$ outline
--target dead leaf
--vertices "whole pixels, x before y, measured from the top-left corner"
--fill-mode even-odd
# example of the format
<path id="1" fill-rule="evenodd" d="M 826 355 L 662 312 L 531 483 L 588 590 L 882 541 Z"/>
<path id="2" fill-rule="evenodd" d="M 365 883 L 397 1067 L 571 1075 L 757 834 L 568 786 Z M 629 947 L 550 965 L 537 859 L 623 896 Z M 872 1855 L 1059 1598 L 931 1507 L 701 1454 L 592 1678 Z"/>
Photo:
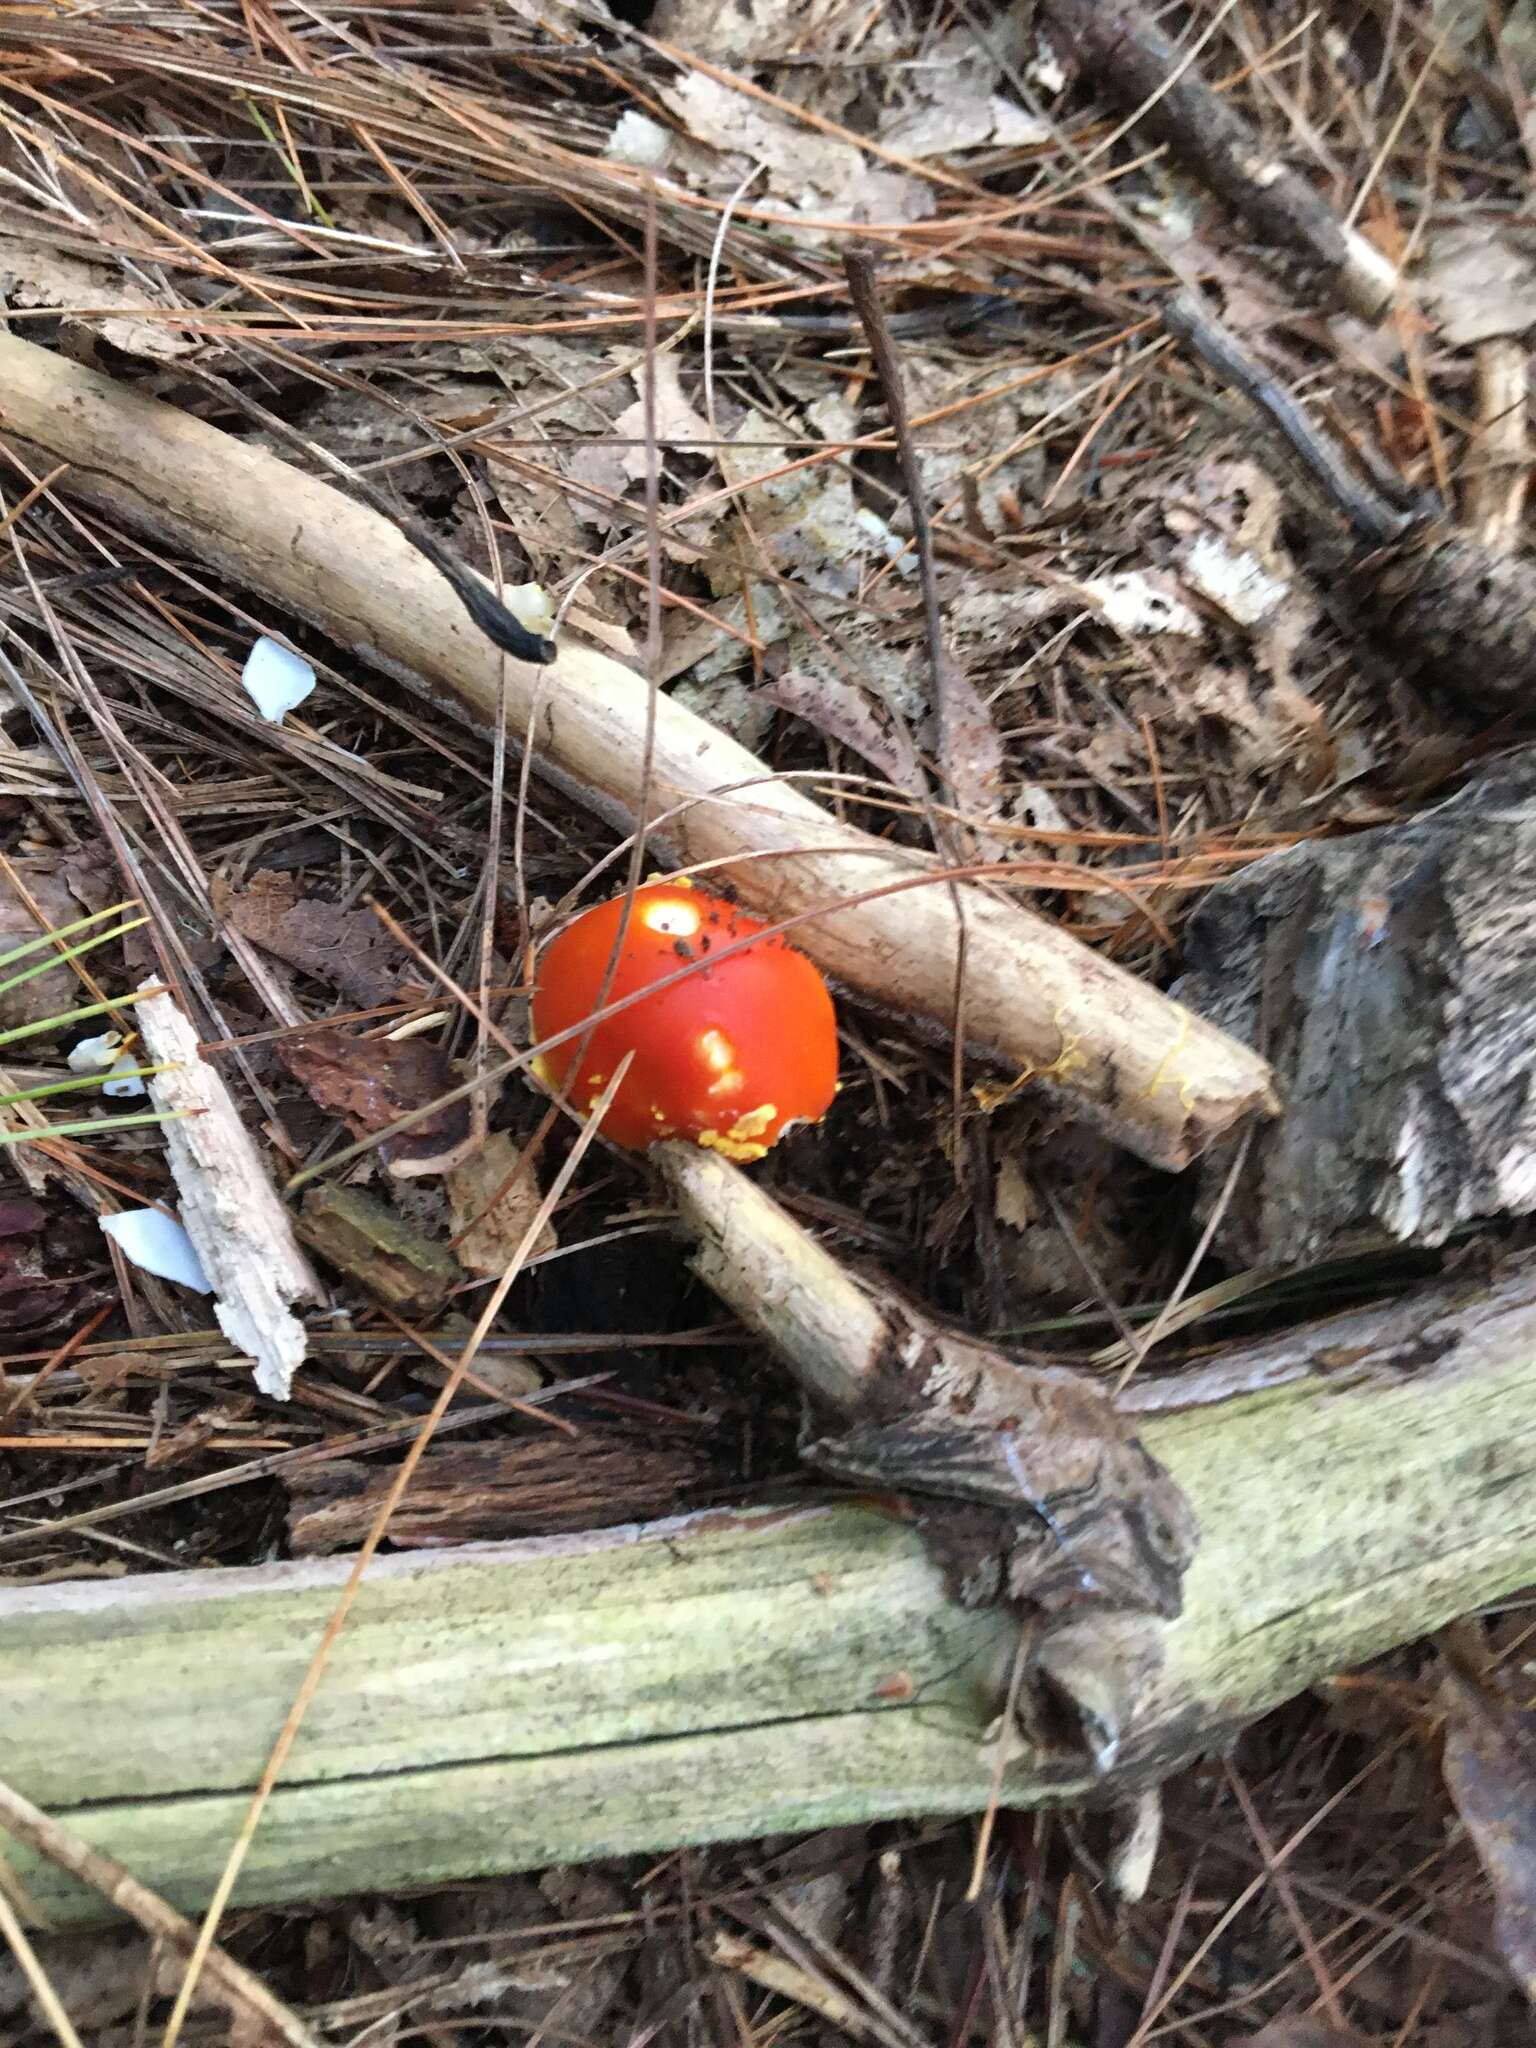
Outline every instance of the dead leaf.
<path id="1" fill-rule="evenodd" d="M 142 286 L 126 284 L 117 266 L 91 261 L 34 237 L 0 232 L 0 297 L 16 308 L 42 307 L 95 309 L 121 307 L 124 313 L 92 318 L 80 324 L 128 354 L 156 361 L 170 361 L 194 351 L 200 344 L 171 321 L 142 317 L 156 309 L 156 301 Z M 180 308 L 168 297 L 163 308 L 174 313 Z"/>
<path id="2" fill-rule="evenodd" d="M 1443 1763 L 1445 1782 L 1495 1893 L 1494 1937 L 1525 1997 L 1536 2002 L 1536 1713 L 1517 1707 L 1450 1667 L 1444 1684 L 1449 1701 Z"/>
<path id="3" fill-rule="evenodd" d="M 798 469 L 787 475 L 776 474 L 788 459 L 782 444 L 798 423 L 772 419 L 754 409 L 739 424 L 728 447 L 718 451 L 721 474 L 738 491 L 750 517 L 757 540 L 766 545 L 777 567 L 813 588 L 838 597 L 852 596 L 863 578 L 865 561 L 872 554 L 905 558 L 909 572 L 914 565 L 904 543 L 877 514 L 857 502 L 851 474 L 836 464 Z M 841 414 L 823 407 L 807 412 L 806 425 L 833 441 L 853 437 L 853 412 L 844 407 Z M 721 592 L 739 588 L 740 574 L 730 571 L 713 579 Z"/>
<path id="4" fill-rule="evenodd" d="M 1028 48 L 1021 18 L 1003 15 L 985 41 L 963 28 L 933 41 L 925 52 L 925 62 L 898 80 L 907 87 L 904 96 L 883 114 L 879 138 L 888 149 L 916 160 L 951 159 L 978 148 L 1022 148 L 1050 140 L 1051 124 L 1003 93 L 999 56 L 1018 62 Z"/>
<path id="5" fill-rule="evenodd" d="M 263 950 L 332 987 L 366 1008 L 381 1004 L 394 995 L 407 957 L 370 910 L 348 909 L 304 893 L 297 877 L 262 869 L 252 876 L 249 885 L 221 904 L 227 923 Z"/>
<path id="6" fill-rule="evenodd" d="M 1521 334 L 1536 324 L 1536 263 L 1531 250 L 1508 229 L 1488 222 L 1449 227 L 1433 235 L 1421 274 L 1421 295 L 1437 315 L 1441 339 L 1450 346 L 1463 346 L 1496 336 Z"/>
<path id="7" fill-rule="evenodd" d="M 940 770 L 950 801 L 964 816 L 981 822 L 1001 814 L 1005 763 L 1003 745 L 989 708 L 967 672 L 948 656 L 942 657 L 942 687 L 936 711 L 937 747 Z"/>
<path id="8" fill-rule="evenodd" d="M 707 442 L 714 438 L 708 422 L 696 411 L 681 388 L 679 359 L 675 353 L 660 353 L 654 359 L 654 415 L 655 439 L 659 451 L 685 443 L 683 452 L 710 456 L 712 450 L 686 447 L 688 443 Z M 646 419 L 645 397 L 642 389 L 641 395 L 615 419 L 613 431 L 618 438 L 632 440 L 636 445 L 615 451 L 628 481 L 639 481 L 647 472 L 644 439 Z"/>
<path id="9" fill-rule="evenodd" d="M 87 912 L 105 908 L 108 898 L 105 886 L 72 867 L 67 872 L 55 863 L 13 858 L 10 867 L 42 916 L 33 913 L 11 880 L 0 871 L 0 956 L 37 939 L 45 929 L 62 929 Z M 46 1020 L 90 1000 L 72 965 L 56 966 L 13 989 L 0 993 L 0 1027 L 12 1027 Z M 41 950 L 19 961 L 14 969 L 0 969 L 0 981 L 38 965 L 46 956 Z M 61 947 L 82 942 L 91 935 L 85 932 L 63 942 Z M 111 929 L 111 919 L 98 929 Z"/>
<path id="10" fill-rule="evenodd" d="M 117 1293 L 103 1264 L 99 1238 L 89 1218 L 71 1203 L 46 1206 L 24 1198 L 0 1199 L 0 1334 L 20 1348 L 45 1339 L 60 1323 L 74 1323 L 108 1299 Z M 8 1404 L 0 1384 L 0 1409 Z"/>
<path id="11" fill-rule="evenodd" d="M 340 1116 L 357 1139 L 368 1139 L 406 1115 L 450 1093 L 460 1081 L 443 1050 L 425 1038 L 364 1037 L 337 1026 L 322 1025 L 277 1043 L 282 1060 L 322 1109 Z M 410 1128 L 377 1148 L 391 1173 L 403 1177 L 446 1172 L 465 1157 L 478 1140 L 477 1117 L 483 1118 L 482 1098 L 478 1095 L 429 1111 Z"/>
<path id="12" fill-rule="evenodd" d="M 908 738 L 887 710 L 819 661 L 786 669 L 763 684 L 758 696 L 802 719 L 867 762 L 896 787 L 917 795 L 922 789 L 922 779 Z"/>
<path id="13" fill-rule="evenodd" d="M 466 1271 L 488 1277 L 499 1277 L 506 1269 L 526 1233 L 543 1198 L 534 1173 L 523 1166 L 523 1153 L 508 1133 L 492 1133 L 480 1149 L 449 1172 L 446 1186 L 453 1222 L 453 1252 Z M 533 1256 L 554 1249 L 559 1241 L 552 1224 L 546 1221 L 533 1248 Z"/>
<path id="14" fill-rule="evenodd" d="M 657 88 L 657 95 L 695 140 L 720 153 L 707 182 L 731 190 L 754 164 L 765 168 L 769 194 L 792 214 L 805 214 L 812 223 L 833 214 L 840 223 L 909 222 L 930 218 L 936 207 L 935 189 L 926 179 L 882 166 L 858 147 L 697 70 L 692 70 L 676 85 Z M 818 245 L 825 239 L 826 229 L 810 226 L 805 239 Z"/>

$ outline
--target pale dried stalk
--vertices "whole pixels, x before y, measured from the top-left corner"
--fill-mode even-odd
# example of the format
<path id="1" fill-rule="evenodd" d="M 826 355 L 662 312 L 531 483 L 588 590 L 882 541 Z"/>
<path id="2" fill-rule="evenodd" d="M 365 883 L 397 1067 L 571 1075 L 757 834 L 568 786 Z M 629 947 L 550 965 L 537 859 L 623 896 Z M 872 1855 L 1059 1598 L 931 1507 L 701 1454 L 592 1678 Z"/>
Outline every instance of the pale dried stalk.
<path id="1" fill-rule="evenodd" d="M 147 1055 L 160 1070 L 148 1083 L 155 1108 L 179 1119 L 164 1125 L 167 1154 L 179 1195 L 182 1220 L 214 1292 L 217 1321 L 229 1340 L 254 1357 L 256 1386 L 274 1399 L 287 1399 L 294 1371 L 305 1355 L 305 1332 L 290 1309 L 293 1302 L 323 1300 L 323 1289 L 295 1237 L 291 1217 L 273 1188 L 264 1162 L 220 1074 L 199 1055 L 196 1031 L 169 994 L 139 998 L 135 1011 Z"/>
<path id="2" fill-rule="evenodd" d="M 1480 342 L 1476 352 L 1476 388 L 1479 435 L 1466 474 L 1463 501 L 1463 523 L 1484 545 L 1500 553 L 1510 553 L 1519 543 L 1530 476 L 1528 373 L 1528 351 L 1520 337 L 1494 336 Z"/>
<path id="3" fill-rule="evenodd" d="M 36 462 L 70 461 L 68 487 L 271 597 L 440 704 L 484 726 L 495 718 L 503 658 L 480 636 L 439 574 L 379 514 L 262 450 L 15 337 L 0 335 L 0 424 Z M 689 866 L 710 865 L 756 909 L 776 918 L 814 912 L 795 939 L 851 988 L 945 1030 L 954 1013 L 958 942 L 956 907 L 933 862 L 843 825 L 740 746 L 665 697 L 658 702 L 649 812 L 667 819 L 661 836 Z M 964 887 L 966 1034 L 978 1050 L 1061 1090 L 1100 1125 L 1152 1163 L 1178 1169 L 1246 1114 L 1276 1108 L 1268 1066 L 1253 1052 L 1013 902 L 973 885 Z M 534 699 L 541 670 L 506 661 L 507 719 L 514 738 L 534 744 L 539 771 L 626 829 L 638 803 L 647 689 L 633 673 L 597 650 L 568 643 Z"/>

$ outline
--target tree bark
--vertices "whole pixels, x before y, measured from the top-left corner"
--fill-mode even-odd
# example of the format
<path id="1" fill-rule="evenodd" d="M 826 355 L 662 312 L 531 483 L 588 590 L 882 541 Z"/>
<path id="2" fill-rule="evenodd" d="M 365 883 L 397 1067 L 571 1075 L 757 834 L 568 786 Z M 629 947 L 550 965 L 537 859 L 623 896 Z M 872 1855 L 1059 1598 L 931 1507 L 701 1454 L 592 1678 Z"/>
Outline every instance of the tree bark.
<path id="1" fill-rule="evenodd" d="M 1223 1222 L 1223 1243 L 1236 1261 L 1272 1268 L 1299 1263 L 1361 1236 L 1437 1245 L 1467 1222 L 1536 1210 L 1536 978 L 1528 938 L 1536 919 L 1536 752 L 1527 751 L 1490 767 L 1458 795 L 1409 820 L 1341 840 L 1312 842 L 1271 856 L 1208 892 L 1187 932 L 1186 997 L 1224 1027 L 1260 1047 L 1274 1062 L 1289 1106 L 1283 1123 L 1255 1132 Z M 1213 1200 L 1230 1164 L 1219 1149 L 1206 1163 L 1206 1190 Z"/>

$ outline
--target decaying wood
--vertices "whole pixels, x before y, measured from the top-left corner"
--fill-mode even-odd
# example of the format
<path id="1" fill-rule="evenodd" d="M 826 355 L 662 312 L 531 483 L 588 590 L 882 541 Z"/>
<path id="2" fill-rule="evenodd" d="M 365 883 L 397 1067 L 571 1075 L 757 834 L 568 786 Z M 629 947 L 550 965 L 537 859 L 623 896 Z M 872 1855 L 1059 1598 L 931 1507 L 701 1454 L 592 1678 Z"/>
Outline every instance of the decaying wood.
<path id="1" fill-rule="evenodd" d="M 0 425 L 20 453 L 45 467 L 68 460 L 70 488 L 265 594 L 443 706 L 484 726 L 495 714 L 504 658 L 477 632 L 446 582 L 381 515 L 259 448 L 8 334 L 0 337 Z M 775 918 L 811 913 L 795 940 L 852 989 L 946 1030 L 953 1021 L 959 944 L 955 905 L 933 862 L 845 826 L 738 745 L 666 697 L 658 699 L 649 802 L 656 837 L 689 864 L 707 862 L 756 909 Z M 1159 1166 L 1180 1167 L 1246 1114 L 1276 1107 L 1263 1063 L 1161 994 L 1000 893 L 963 886 L 966 1033 L 978 1050 L 1061 1091 L 1109 1132 Z M 539 771 L 627 830 L 641 798 L 646 686 L 610 656 L 568 641 L 551 669 L 505 661 L 509 730 L 533 746 Z"/>
<path id="2" fill-rule="evenodd" d="M 1039 24 L 1063 60 L 1087 72 L 1094 87 L 1134 115 L 1138 129 L 1162 143 L 1269 242 L 1317 271 L 1343 304 L 1370 322 L 1381 318 L 1402 283 L 1392 263 L 1358 230 L 1346 224 L 1311 185 L 1266 144 L 1227 100 L 1212 90 L 1189 60 L 1131 0 L 1041 0 Z"/>
<path id="3" fill-rule="evenodd" d="M 1289 1105 L 1285 1119 L 1256 1134 L 1222 1224 L 1231 1255 L 1251 1265 L 1281 1266 L 1311 1258 L 1355 1232 L 1433 1245 L 1470 1220 L 1536 1209 L 1536 974 L 1528 936 L 1536 923 L 1536 752 L 1526 751 L 1485 770 L 1466 790 L 1418 817 L 1344 840 L 1310 842 L 1271 856 L 1209 891 L 1187 932 L 1187 998 L 1273 1058 Z M 1213 1156 L 1208 1185 L 1219 1186 L 1227 1162 Z"/>
<path id="4" fill-rule="evenodd" d="M 573 1438 L 553 1433 L 428 1451 L 389 1527 L 390 1542 L 401 1549 L 597 1529 L 672 1512 L 711 1472 L 710 1460 L 687 1443 L 655 1442 L 624 1432 L 588 1429 Z M 391 1475 L 387 1469 L 353 1460 L 335 1460 L 289 1475 L 289 1544 L 295 1555 L 319 1555 L 358 1545 L 378 1515 Z"/>
<path id="5" fill-rule="evenodd" d="M 1198 1527 L 1178 1488 L 1119 1413 L 1107 1389 L 1074 1372 L 1022 1363 L 925 1315 L 919 1308 L 856 1281 L 759 1187 L 711 1153 L 676 1142 L 656 1149 L 686 1227 L 699 1238 L 695 1269 L 741 1318 L 782 1352 L 813 1399 L 846 1426 L 805 1446 L 810 1462 L 840 1477 L 943 1503 L 924 1514 L 924 1528 L 970 1603 L 1005 1601 L 1058 1618 L 1100 1604 L 1170 1616 L 1179 1612 L 1182 1580 L 1198 1543 Z"/>
<path id="6" fill-rule="evenodd" d="M 218 1324 L 234 1344 L 254 1358 L 256 1385 L 274 1398 L 286 1399 L 294 1370 L 305 1355 L 305 1331 L 291 1311 L 292 1303 L 323 1300 L 323 1290 L 295 1237 L 290 1216 L 275 1193 L 264 1162 L 221 1076 L 199 1054 L 196 1032 L 170 995 L 141 996 L 134 1011 L 149 1061 L 164 1069 L 147 1083 L 156 1110 L 178 1114 L 163 1126 L 167 1155 L 180 1200 L 182 1220 L 214 1292 Z"/>
<path id="7" fill-rule="evenodd" d="M 455 1289 L 469 1278 L 451 1254 L 378 1198 L 360 1188 L 323 1184 L 307 1190 L 296 1226 L 299 1236 L 316 1254 L 360 1285 L 373 1298 L 403 1314 L 433 1319 Z"/>
<path id="8" fill-rule="evenodd" d="M 957 1603 L 913 1531 L 877 1507 L 701 1514 L 644 1529 L 395 1556 L 372 1569 L 246 1865 L 241 1898 L 290 1900 L 884 1817 L 980 1810 L 993 1786 L 996 1716 L 1018 1636 L 1007 1615 Z M 1188 1499 L 1204 1533 L 1176 1619 L 1091 1614 L 1041 1644 L 1031 1676 L 1088 1713 L 1114 1659 L 1124 1712 L 1114 1765 L 1100 1778 L 1078 1748 L 1020 1747 L 1001 1789 L 1014 1806 L 1130 1795 L 1296 1692 L 1536 1578 L 1536 1262 L 1524 1261 L 1489 1285 L 1444 1287 L 1230 1352 L 1219 1378 L 1254 1392 L 1160 1412 L 1179 1384 L 1131 1389 L 1148 1446 Z M 0 1592 L 0 1633 L 6 1645 L 6 1756 L 16 1787 L 185 1909 L 206 1897 L 346 1568 L 341 1559 Z M 7 1851 L 27 1892 L 60 1924 L 102 1917 L 104 1903 L 23 1846 Z"/>

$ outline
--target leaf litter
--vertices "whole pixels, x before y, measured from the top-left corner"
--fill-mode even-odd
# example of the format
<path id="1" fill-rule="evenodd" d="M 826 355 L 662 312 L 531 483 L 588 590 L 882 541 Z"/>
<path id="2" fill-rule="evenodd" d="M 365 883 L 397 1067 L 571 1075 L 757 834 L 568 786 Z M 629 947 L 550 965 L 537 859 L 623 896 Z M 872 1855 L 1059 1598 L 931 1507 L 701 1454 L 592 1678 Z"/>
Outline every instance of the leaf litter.
<path id="1" fill-rule="evenodd" d="M 1520 119 L 1518 25 L 1422 7 L 1281 12 L 1268 52 L 1243 9 L 1200 13 L 1227 96 L 1383 239 L 1422 237 L 1422 308 L 1372 334 L 1323 310 L 1213 202 L 1051 66 L 1025 10 L 659 0 L 640 30 L 611 10 L 516 3 L 353 22 L 109 7 L 4 38 L 2 297 L 19 330 L 227 419 L 215 389 L 176 378 L 208 364 L 377 482 L 484 574 L 533 583 L 641 672 L 646 634 L 644 230 L 654 207 L 664 680 L 863 824 L 924 846 L 939 748 L 909 514 L 837 265 L 851 235 L 877 241 L 935 534 L 946 634 L 967 708 L 953 794 L 1029 878 L 1000 881 L 1149 977 L 1177 969 L 1143 902 L 1175 931 L 1201 882 L 1300 832 L 1349 830 L 1367 805 L 1390 812 L 1446 726 L 1372 670 L 1325 609 L 1267 455 L 1144 353 L 1161 248 L 1223 291 L 1226 316 L 1368 444 L 1382 431 L 1413 487 L 1475 459 L 1470 351 L 1531 327 Z M 708 1999 L 738 2010 L 745 1957 L 761 2027 L 961 2040 L 1329 2039 L 1311 2004 L 1341 2000 L 1356 2038 L 1464 2048 L 1522 2038 L 1469 1838 L 1502 1898 L 1518 1896 L 1519 1768 L 1496 1744 L 1486 1814 L 1453 1727 L 1465 1837 L 1402 1742 L 1401 1698 L 1426 1703 L 1408 1652 L 1362 1680 L 1369 1706 L 1303 1700 L 1240 1738 L 1236 1755 L 1292 1879 L 1291 1916 L 1223 1781 L 1196 1771 L 1171 1789 L 1165 1840 L 1143 1899 L 1103 1909 L 1092 1817 L 999 1817 L 985 1912 L 963 1906 L 972 1846 L 966 1828 L 900 1823 L 374 1903 L 259 1918 L 263 1958 L 337 2032 L 397 2025 L 413 1999 L 461 2030 L 481 2018 L 595 2040 L 708 2028 Z M 370 1142 L 472 1074 L 490 1025 L 423 1007 L 420 965 L 364 906 L 373 898 L 514 1037 L 533 899 L 578 897 L 616 840 L 535 776 L 524 800 L 477 735 L 437 728 L 405 692 L 283 617 L 266 622 L 327 671 L 311 731 L 257 725 L 232 682 L 264 623 L 194 556 L 156 564 L 60 479 L 7 529 L 4 644 L 61 726 L 56 747 L 8 696 L 0 720 L 0 830 L 51 926 L 87 908 L 73 865 L 116 828 L 108 902 L 147 882 L 196 1053 L 227 1088 L 268 1190 L 353 1140 L 371 1148 L 332 1180 L 458 1262 L 422 1339 L 451 1349 L 550 1182 L 531 1096 L 449 1108 L 401 1141 Z M 1109 1308 L 1139 1311 L 1163 1297 L 1189 1204 L 1074 1136 L 1028 1095 L 975 1118 L 973 1172 L 954 1157 L 948 1056 L 887 1015 L 852 1012 L 835 1147 L 803 1140 L 774 1169 L 807 1222 L 971 1327 L 1016 1332 L 1078 1364 L 1105 1340 Z M 700 1305 L 633 1169 L 594 1154 L 497 1338 L 507 1399 L 547 1384 L 564 1344 L 596 1331 L 614 1394 L 638 1402 L 673 1481 L 607 1435 L 544 1438 L 505 1408 L 465 1446 L 484 1466 L 434 1472 L 414 1534 L 482 1532 L 665 1511 L 703 1428 L 730 1449 L 689 1468 L 730 1501 L 794 1477 L 794 1425 Z M 95 1203 L 176 1205 L 160 1137 L 52 1145 L 0 1204 L 1 1409 L 34 1441 L 1 1527 L 24 1530 L 94 1469 L 69 1433 L 116 1432 L 135 1483 L 169 1441 L 192 1472 L 233 1470 L 257 1348 L 167 1289 L 105 1277 Z M 437 1367 L 340 1266 L 327 1309 L 297 1303 L 309 1351 L 276 1427 L 311 1449 L 334 1423 L 408 1421 Z M 136 1516 L 134 1570 L 250 1559 L 276 1525 L 237 1488 Z M 90 2009 L 89 1945 L 58 1939 L 48 1967 Z M 40 1538 L 30 1569 L 99 1570 L 83 1539 Z M 111 1323 L 37 1385 L 53 1351 L 110 1305 Z M 38 1020 L 83 994 L 64 967 L 35 999 Z M 1 948 L 39 922 L 0 888 Z M 1217 1955 L 1199 1955 L 1209 1924 L 1253 1885 Z M 836 1974 L 792 1922 L 810 1898 Z M 38 1073 L 63 1072 L 70 1042 L 43 1040 Z M 1514 1625 L 1489 1621 L 1496 1649 L 1519 1671 Z M 365 1496 L 378 1465 L 336 1473 Z M 4 520 L 36 479 L 6 481 Z M 25 1996 L 0 1972 L 5 2022 Z"/>

